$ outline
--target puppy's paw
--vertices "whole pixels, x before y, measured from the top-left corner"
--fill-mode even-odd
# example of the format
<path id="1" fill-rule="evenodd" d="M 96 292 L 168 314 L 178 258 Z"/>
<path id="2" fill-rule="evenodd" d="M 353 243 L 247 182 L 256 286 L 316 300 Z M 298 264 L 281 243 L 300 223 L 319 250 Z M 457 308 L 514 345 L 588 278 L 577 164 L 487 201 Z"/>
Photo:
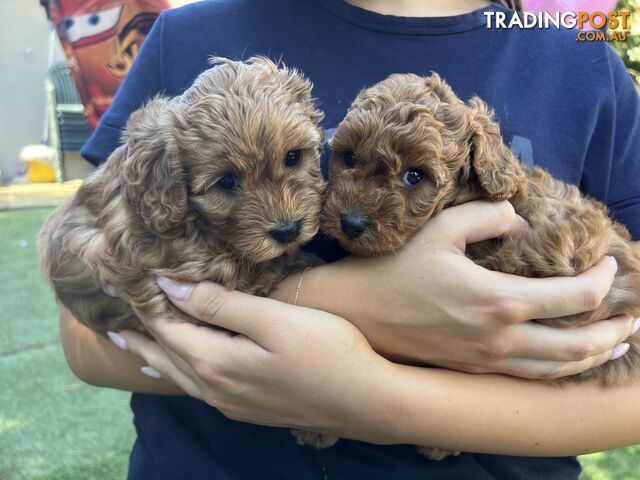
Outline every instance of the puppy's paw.
<path id="1" fill-rule="evenodd" d="M 296 429 L 292 429 L 291 434 L 295 437 L 298 444 L 302 446 L 308 445 L 318 449 L 322 449 L 331 447 L 338 441 L 337 437 Z"/>
<path id="2" fill-rule="evenodd" d="M 417 447 L 418 452 L 425 456 L 430 460 L 439 461 L 444 459 L 450 456 L 458 456 L 462 452 L 454 452 L 448 451 L 441 449 L 422 446 Z"/>

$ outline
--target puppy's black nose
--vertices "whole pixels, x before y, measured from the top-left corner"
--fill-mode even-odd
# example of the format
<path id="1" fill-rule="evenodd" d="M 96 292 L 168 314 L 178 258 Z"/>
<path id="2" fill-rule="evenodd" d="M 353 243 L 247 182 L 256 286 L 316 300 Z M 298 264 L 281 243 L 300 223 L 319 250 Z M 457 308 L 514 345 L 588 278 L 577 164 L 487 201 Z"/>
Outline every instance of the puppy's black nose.
<path id="1" fill-rule="evenodd" d="M 349 239 L 354 240 L 360 237 L 365 231 L 367 227 L 367 223 L 362 215 L 357 213 L 349 212 L 349 213 L 341 215 L 341 229 Z"/>
<path id="2" fill-rule="evenodd" d="M 290 243 L 294 241 L 299 237 L 301 230 L 301 223 L 298 219 L 298 221 L 292 221 L 287 223 L 283 223 L 268 232 L 271 237 L 277 241 L 281 243 L 286 244 Z"/>

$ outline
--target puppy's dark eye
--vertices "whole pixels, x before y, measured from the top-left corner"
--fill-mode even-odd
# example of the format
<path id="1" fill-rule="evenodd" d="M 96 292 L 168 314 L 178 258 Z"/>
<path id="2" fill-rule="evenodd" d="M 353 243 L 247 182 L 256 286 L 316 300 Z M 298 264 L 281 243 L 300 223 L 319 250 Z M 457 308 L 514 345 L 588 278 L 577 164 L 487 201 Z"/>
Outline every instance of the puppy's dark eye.
<path id="1" fill-rule="evenodd" d="M 219 179 L 217 183 L 222 189 L 231 191 L 237 187 L 237 180 L 235 176 L 231 173 L 227 173 Z"/>
<path id="2" fill-rule="evenodd" d="M 292 167 L 298 165 L 301 159 L 302 155 L 301 150 L 297 149 L 298 150 L 292 150 L 287 153 L 285 159 L 285 165 L 288 167 Z"/>
<path id="3" fill-rule="evenodd" d="M 344 160 L 345 165 L 350 168 L 354 168 L 357 158 L 354 153 L 349 151 L 345 153 L 343 158 Z"/>
<path id="4" fill-rule="evenodd" d="M 417 169 L 410 169 L 405 171 L 402 178 L 403 184 L 406 186 L 413 186 L 417 184 L 424 179 L 424 173 Z"/>

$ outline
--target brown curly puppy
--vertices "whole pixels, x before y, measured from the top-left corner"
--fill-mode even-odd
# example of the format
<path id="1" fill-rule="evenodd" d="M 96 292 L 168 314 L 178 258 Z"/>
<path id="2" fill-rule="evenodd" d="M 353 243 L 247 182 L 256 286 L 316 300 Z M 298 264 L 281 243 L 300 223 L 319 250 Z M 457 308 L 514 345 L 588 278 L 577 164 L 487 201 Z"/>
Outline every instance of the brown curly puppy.
<path id="1" fill-rule="evenodd" d="M 212 280 L 230 288 L 264 296 L 289 272 L 314 262 L 308 255 L 299 253 L 299 248 L 317 233 L 324 186 L 319 164 L 323 129 L 318 125 L 323 116 L 315 107 L 311 94 L 312 84 L 294 70 L 280 67 L 266 58 L 254 57 L 246 63 L 216 58 L 214 67 L 200 75 L 183 95 L 170 99 L 157 97 L 129 117 L 124 145 L 118 148 L 103 166 L 90 176 L 73 198 L 51 215 L 38 236 L 42 267 L 60 302 L 88 327 L 101 333 L 129 328 L 145 331 L 137 317 L 158 316 L 174 309 L 156 284 L 155 277 L 159 275 L 190 282 Z"/>
<path id="2" fill-rule="evenodd" d="M 437 74 L 427 78 L 411 75 L 394 75 L 359 94 L 330 142 L 332 153 L 329 182 L 322 214 L 321 229 L 337 239 L 346 250 L 361 255 L 378 255 L 398 250 L 434 215 L 445 208 L 477 199 L 509 200 L 517 212 L 528 221 L 530 228 L 507 238 L 468 246 L 467 255 L 477 263 L 489 269 L 529 277 L 573 276 L 591 267 L 605 255 L 615 256 L 619 267 L 613 286 L 601 305 L 588 313 L 540 321 L 548 325 L 561 327 L 581 325 L 620 314 L 640 315 L 640 255 L 633 251 L 627 229 L 608 218 L 605 206 L 580 194 L 577 188 L 552 178 L 545 170 L 523 166 L 503 142 L 499 128 L 486 104 L 475 96 L 466 105 Z M 627 382 L 637 375 L 640 368 L 640 336 L 636 335 L 628 341 L 631 345 L 629 352 L 621 358 L 568 379 L 573 380 L 596 379 L 605 385 Z"/>

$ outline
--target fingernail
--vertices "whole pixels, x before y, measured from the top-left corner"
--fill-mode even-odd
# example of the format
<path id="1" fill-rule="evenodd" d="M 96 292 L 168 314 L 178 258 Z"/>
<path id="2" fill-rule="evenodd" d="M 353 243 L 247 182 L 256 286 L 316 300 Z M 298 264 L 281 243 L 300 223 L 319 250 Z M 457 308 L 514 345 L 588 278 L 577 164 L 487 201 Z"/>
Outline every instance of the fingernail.
<path id="1" fill-rule="evenodd" d="M 162 276 L 158 276 L 156 280 L 161 289 L 169 296 L 177 300 L 184 300 L 188 298 L 192 291 L 194 287 L 194 285 L 190 283 L 185 283 L 172 280 Z"/>
<path id="2" fill-rule="evenodd" d="M 523 229 L 527 229 L 530 228 L 530 225 L 528 221 L 523 217 L 519 215 L 517 215 L 517 219 L 518 219 Z"/>
<path id="3" fill-rule="evenodd" d="M 123 350 L 128 350 L 128 346 L 126 340 L 122 336 L 117 333 L 113 332 L 107 332 L 107 334 L 111 341 L 119 348 Z"/>
<path id="4" fill-rule="evenodd" d="M 640 330 L 640 318 L 638 318 L 633 321 L 630 336 L 632 336 Z"/>
<path id="5" fill-rule="evenodd" d="M 158 378 L 162 378 L 162 375 L 156 370 L 153 367 L 149 366 L 145 366 L 140 369 L 141 373 L 142 373 L 147 376 L 158 379 Z"/>
<path id="6" fill-rule="evenodd" d="M 108 295 L 112 297 L 116 297 L 118 296 L 117 292 L 115 288 L 112 284 L 108 283 L 107 283 L 103 290 Z"/>
<path id="7" fill-rule="evenodd" d="M 618 264 L 616 258 L 612 256 L 609 257 L 613 263 L 614 266 L 616 271 L 618 270 Z"/>
<path id="8" fill-rule="evenodd" d="M 611 358 L 612 361 L 621 357 L 629 350 L 630 346 L 630 344 L 626 343 L 622 343 L 614 347 Z"/>

